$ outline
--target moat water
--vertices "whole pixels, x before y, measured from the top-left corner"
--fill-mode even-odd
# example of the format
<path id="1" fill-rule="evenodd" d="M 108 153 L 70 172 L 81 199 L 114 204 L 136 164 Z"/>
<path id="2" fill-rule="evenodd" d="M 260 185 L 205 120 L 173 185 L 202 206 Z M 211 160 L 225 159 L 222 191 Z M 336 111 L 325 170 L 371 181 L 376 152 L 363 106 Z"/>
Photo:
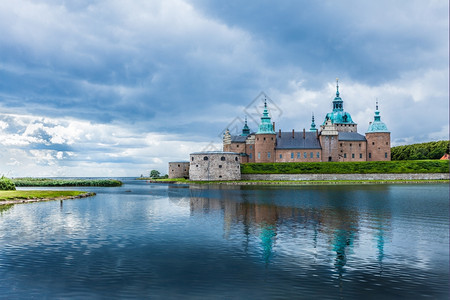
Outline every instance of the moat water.
<path id="1" fill-rule="evenodd" d="M 151 184 L 141 181 L 128 180 L 121 188 L 82 188 L 98 194 L 93 198 L 16 205 L 0 213 L 0 299 L 84 298 L 221 299 L 449 299 L 449 188 L 448 184 L 424 185 L 370 185 L 281 187 L 263 186 L 190 186 Z"/>

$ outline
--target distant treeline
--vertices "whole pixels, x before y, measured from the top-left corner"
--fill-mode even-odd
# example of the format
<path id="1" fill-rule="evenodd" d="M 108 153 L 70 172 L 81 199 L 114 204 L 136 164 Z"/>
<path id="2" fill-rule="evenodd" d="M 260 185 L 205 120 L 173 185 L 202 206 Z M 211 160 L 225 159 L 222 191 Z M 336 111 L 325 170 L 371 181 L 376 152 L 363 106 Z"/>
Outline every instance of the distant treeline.
<path id="1" fill-rule="evenodd" d="M 48 187 L 65 186 L 89 186 L 108 187 L 121 186 L 122 182 L 117 180 L 109 179 L 59 179 L 37 178 L 14 178 L 13 181 L 17 187 L 36 186 Z"/>
<path id="2" fill-rule="evenodd" d="M 445 153 L 449 153 L 449 141 L 439 141 L 435 142 L 429 142 L 425 143 L 415 144 L 393 147 L 391 149 L 391 160 L 412 160 L 435 159 L 440 159 Z"/>

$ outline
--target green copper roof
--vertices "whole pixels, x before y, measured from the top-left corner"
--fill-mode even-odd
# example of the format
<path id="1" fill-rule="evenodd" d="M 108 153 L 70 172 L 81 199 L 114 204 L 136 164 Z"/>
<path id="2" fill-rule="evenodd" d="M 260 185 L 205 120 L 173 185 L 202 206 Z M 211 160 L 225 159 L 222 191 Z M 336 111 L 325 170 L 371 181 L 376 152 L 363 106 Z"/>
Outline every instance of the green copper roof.
<path id="1" fill-rule="evenodd" d="M 336 89 L 337 87 L 336 96 L 333 101 L 333 110 L 332 112 L 327 114 L 324 121 L 322 125 L 325 125 L 325 123 L 328 119 L 331 120 L 332 124 L 336 123 L 337 124 L 355 124 L 352 119 L 350 114 L 344 111 L 343 108 L 343 101 L 340 97 L 338 81 L 337 79 L 337 82 Z"/>
<path id="2" fill-rule="evenodd" d="M 310 131 L 317 131 L 317 130 L 314 120 L 314 113 L 312 116 L 312 121 Z"/>
<path id="3" fill-rule="evenodd" d="M 274 134 L 273 123 L 272 125 L 271 119 L 268 112 L 266 100 L 265 100 L 264 104 L 264 108 L 263 115 L 261 118 L 261 123 L 259 126 L 259 128 L 256 134 Z"/>
<path id="4" fill-rule="evenodd" d="M 250 130 L 247 124 L 247 115 L 245 118 L 245 124 L 242 130 L 242 132 L 241 136 L 248 136 L 250 134 Z"/>
<path id="5" fill-rule="evenodd" d="M 370 124 L 367 132 L 369 133 L 372 132 L 389 132 L 386 125 L 381 120 L 380 113 L 378 109 L 378 103 L 377 101 L 376 108 L 376 109 L 374 117 L 374 121 Z"/>

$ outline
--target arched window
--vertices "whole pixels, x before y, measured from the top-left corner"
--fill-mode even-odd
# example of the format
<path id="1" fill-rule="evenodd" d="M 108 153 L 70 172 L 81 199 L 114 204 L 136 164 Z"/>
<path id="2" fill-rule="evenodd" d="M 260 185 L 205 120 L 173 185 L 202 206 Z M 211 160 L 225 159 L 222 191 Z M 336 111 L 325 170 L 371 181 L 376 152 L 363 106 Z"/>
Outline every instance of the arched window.
<path id="1" fill-rule="evenodd" d="M 208 157 L 206 156 L 205 155 L 203 159 L 206 161 L 208 160 Z"/>
<path id="2" fill-rule="evenodd" d="M 221 161 L 225 161 L 225 157 L 223 155 L 221 158 Z"/>
<path id="3" fill-rule="evenodd" d="M 235 157 L 235 161 L 238 161 L 238 159 L 239 158 Z"/>
<path id="4" fill-rule="evenodd" d="M 191 160 L 194 161 L 194 157 L 192 157 Z"/>

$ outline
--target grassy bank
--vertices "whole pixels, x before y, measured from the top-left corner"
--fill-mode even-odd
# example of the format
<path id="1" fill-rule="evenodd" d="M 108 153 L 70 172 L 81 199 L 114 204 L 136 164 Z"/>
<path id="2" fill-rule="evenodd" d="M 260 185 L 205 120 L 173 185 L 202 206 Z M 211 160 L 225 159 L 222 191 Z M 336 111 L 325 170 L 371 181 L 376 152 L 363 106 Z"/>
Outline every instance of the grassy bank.
<path id="1" fill-rule="evenodd" d="M 59 179 L 37 178 L 16 178 L 12 180 L 17 187 L 47 187 L 70 186 L 89 186 L 108 187 L 121 186 L 122 182 L 118 180 L 108 179 Z"/>
<path id="2" fill-rule="evenodd" d="M 55 200 L 59 200 L 86 197 L 95 195 L 95 193 L 87 193 L 83 191 L 41 191 L 33 190 L 31 191 L 0 191 L 0 205 L 7 205 L 16 203 L 35 202 L 40 201 Z"/>
<path id="3" fill-rule="evenodd" d="M 241 173 L 244 174 L 346 174 L 395 173 L 449 173 L 449 161 L 442 160 L 415 160 L 413 161 L 387 161 L 365 162 L 321 162 L 281 163 L 249 163 L 241 165 Z"/>

